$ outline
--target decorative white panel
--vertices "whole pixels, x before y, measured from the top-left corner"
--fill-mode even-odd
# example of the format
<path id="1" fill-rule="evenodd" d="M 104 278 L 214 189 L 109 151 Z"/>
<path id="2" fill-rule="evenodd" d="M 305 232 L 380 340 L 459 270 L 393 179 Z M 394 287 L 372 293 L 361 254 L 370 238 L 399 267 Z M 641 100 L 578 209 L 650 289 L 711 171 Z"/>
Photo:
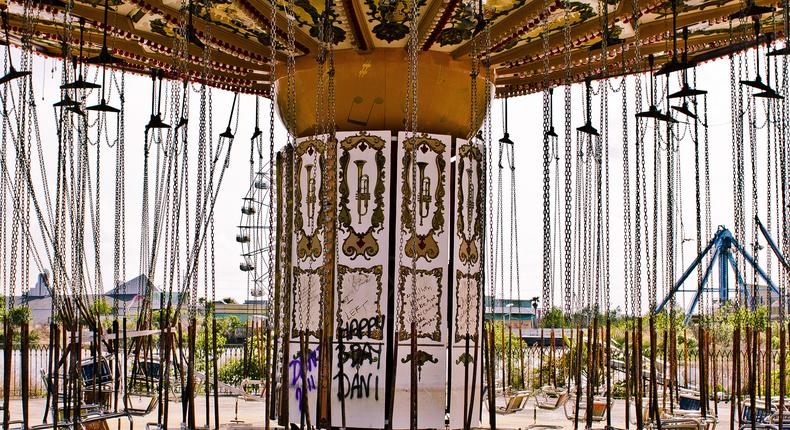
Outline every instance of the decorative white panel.
<path id="1" fill-rule="evenodd" d="M 386 347 L 389 337 L 386 331 L 387 311 L 387 284 L 390 219 L 391 138 L 390 131 L 380 132 L 338 133 L 338 162 L 337 263 L 335 297 L 335 329 L 332 378 L 332 425 L 336 427 L 383 428 L 385 415 Z"/>
<path id="2" fill-rule="evenodd" d="M 480 425 L 479 415 L 480 389 L 483 383 L 482 374 L 482 340 L 481 336 L 482 300 L 481 255 L 484 207 L 483 196 L 483 171 L 482 146 L 464 140 L 456 139 L 455 173 L 454 265 L 453 282 L 453 325 L 451 357 L 452 380 L 450 412 L 450 428 L 464 428 L 464 413 L 472 415 L 471 427 L 476 427 Z"/>
<path id="3" fill-rule="evenodd" d="M 321 200 L 325 166 L 324 153 L 326 139 L 320 136 L 300 139 L 296 143 L 294 154 L 294 166 L 293 215 L 293 271 L 290 285 L 292 298 L 290 354 L 288 368 L 289 400 L 289 418 L 291 422 L 300 423 L 302 416 L 302 411 L 304 407 L 303 396 L 305 396 L 311 425 L 315 425 L 318 376 L 318 330 L 320 326 L 321 278 L 323 259 L 323 231 L 324 215 L 321 209 Z"/>
<path id="4" fill-rule="evenodd" d="M 409 427 L 411 372 L 411 316 L 415 315 L 418 356 L 418 428 L 444 428 L 445 395 L 447 368 L 447 323 L 446 319 L 449 252 L 449 179 L 451 138 L 447 136 L 420 134 L 414 139 L 407 139 L 407 134 L 402 132 L 398 136 L 398 174 L 396 238 L 396 312 L 395 328 L 399 337 L 395 360 L 397 367 L 394 404 L 393 428 L 400 429 Z M 416 277 L 413 273 L 412 265 L 416 266 Z"/>

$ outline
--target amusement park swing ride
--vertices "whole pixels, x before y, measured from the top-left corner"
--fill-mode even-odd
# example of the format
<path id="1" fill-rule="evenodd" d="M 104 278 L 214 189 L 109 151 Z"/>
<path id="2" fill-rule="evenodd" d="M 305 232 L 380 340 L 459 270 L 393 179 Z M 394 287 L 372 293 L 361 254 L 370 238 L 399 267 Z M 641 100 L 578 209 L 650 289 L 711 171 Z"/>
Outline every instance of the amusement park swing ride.
<path id="1" fill-rule="evenodd" d="M 2 430 L 89 429 L 143 425 L 149 430 L 218 428 L 241 425 L 237 410 L 220 407 L 222 395 L 253 403 L 261 427 L 395 429 L 508 427 L 511 417 L 522 417 L 519 428 L 639 428 L 706 429 L 718 426 L 783 429 L 790 416 L 786 395 L 788 248 L 788 6 L 786 0 L 500 0 L 306 0 L 103 0 L 7 0 L 0 5 L 6 50 L 0 90 L 2 109 L 0 224 L 2 303 Z M 249 180 L 236 233 L 252 318 L 244 323 L 240 379 L 229 381 L 222 376 L 218 342 L 216 205 L 236 147 L 249 156 Z M 712 229 L 708 95 L 717 81 L 697 88 L 697 65 L 713 60 L 730 63 L 733 227 Z M 498 306 L 522 302 L 517 205 L 524 199 L 542 200 L 542 294 L 530 302 L 542 317 L 538 349 L 523 345 L 524 332 L 496 319 Z M 516 148 L 528 139 L 509 133 L 508 99 L 542 91 L 542 194 L 516 193 Z M 30 273 L 34 270 L 51 298 L 46 367 L 31 366 Z M 59 62 L 60 93 L 51 98 L 56 129 L 40 128 L 33 72 L 34 53 Z M 693 146 L 696 259 L 688 268 L 680 257 L 685 239 L 682 146 Z M 151 76 L 150 118 L 142 131 L 127 129 L 129 97 L 148 97 L 126 81 L 134 74 Z M 42 417 L 31 415 L 31 380 L 43 380 L 45 401 Z M 101 190 L 102 157 L 114 157 L 114 191 Z M 255 127 L 240 120 L 244 97 L 255 97 Z M 494 138 L 494 98 L 502 99 L 504 137 Z M 562 89 L 563 126 L 554 128 L 554 89 Z M 613 283 L 622 287 L 625 305 L 618 314 L 611 303 Z M 610 129 L 610 98 L 620 110 L 621 134 Z M 231 106 L 214 106 L 213 90 L 233 92 Z M 612 244 L 612 217 L 623 220 L 623 243 Z M 101 212 L 111 194 L 114 223 L 102 226 Z M 268 99 L 269 124 L 260 128 L 261 98 Z M 614 181 L 622 182 L 622 209 L 613 204 Z M 131 180 L 140 181 L 141 195 L 125 194 Z M 622 155 L 622 179 L 615 176 L 614 153 Z M 112 238 L 112 259 L 101 251 L 108 232 Z M 623 260 L 623 273 L 612 272 L 613 253 Z M 142 167 L 129 162 L 127 150 L 142 155 Z M 140 238 L 127 237 L 129 223 L 139 224 Z M 758 318 L 759 299 L 767 304 L 767 319 Z M 772 252 L 757 256 L 759 242 L 767 243 Z M 127 257 L 131 246 L 139 246 L 138 262 Z M 546 417 L 562 408 L 561 425 Z M 139 207 L 140 218 L 126 218 L 131 206 Z M 57 147 L 57 157 L 47 159 L 45 147 Z M 571 93 L 582 82 L 580 106 Z M 574 112 L 583 112 L 583 124 L 574 124 Z"/>

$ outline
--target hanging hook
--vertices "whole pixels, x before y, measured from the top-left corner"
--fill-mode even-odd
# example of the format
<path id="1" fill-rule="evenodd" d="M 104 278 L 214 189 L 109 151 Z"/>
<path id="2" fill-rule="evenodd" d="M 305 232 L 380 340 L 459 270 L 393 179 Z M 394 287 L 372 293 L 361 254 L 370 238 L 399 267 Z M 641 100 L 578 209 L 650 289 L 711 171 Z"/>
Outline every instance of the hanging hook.
<path id="1" fill-rule="evenodd" d="M 8 26 L 8 14 L 7 10 L 1 13 L 6 39 L 6 48 L 9 66 L 9 70 L 7 74 L 0 78 L 0 85 L 10 82 L 12 80 L 20 78 L 31 74 L 31 71 L 18 71 L 14 68 L 10 48 L 11 43 L 10 40 Z"/>
<path id="2" fill-rule="evenodd" d="M 586 102 L 585 100 L 586 108 L 586 121 L 584 125 L 577 128 L 577 131 L 583 133 L 587 134 L 591 136 L 598 136 L 599 134 L 598 130 L 592 125 L 591 120 L 591 78 L 586 76 L 585 80 Z"/>
<path id="3" fill-rule="evenodd" d="M 257 138 L 262 135 L 262 131 L 259 127 L 259 100 L 257 96 L 256 95 L 255 104 L 255 128 L 251 138 L 253 141 Z"/>
<path id="4" fill-rule="evenodd" d="M 503 100 L 503 109 L 504 133 L 503 137 L 498 141 L 503 144 L 513 145 L 513 141 L 509 138 L 508 127 L 508 99 L 506 96 Z"/>
<path id="5" fill-rule="evenodd" d="M 232 132 L 230 127 L 232 122 L 234 110 L 236 109 L 236 102 L 238 97 L 238 93 L 236 92 L 233 99 L 226 130 L 219 135 L 220 140 L 217 152 L 213 163 L 217 162 L 222 152 L 223 143 L 225 138 L 229 141 L 227 153 L 230 154 L 230 150 L 234 139 L 234 133 Z M 229 163 L 229 158 L 226 154 L 225 167 L 227 167 Z"/>

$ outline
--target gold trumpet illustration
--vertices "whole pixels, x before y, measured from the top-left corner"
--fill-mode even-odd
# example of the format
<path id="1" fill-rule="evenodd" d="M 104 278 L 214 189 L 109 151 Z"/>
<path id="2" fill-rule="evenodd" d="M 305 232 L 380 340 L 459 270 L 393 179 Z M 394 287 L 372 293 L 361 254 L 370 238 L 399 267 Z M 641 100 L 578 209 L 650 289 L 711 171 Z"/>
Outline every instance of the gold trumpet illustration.
<path id="1" fill-rule="evenodd" d="M 313 218 L 315 213 L 316 197 L 315 193 L 316 189 L 316 182 L 315 178 L 312 174 L 312 172 L 314 165 L 310 164 L 306 164 L 305 167 L 307 178 L 307 194 L 306 198 L 307 204 L 307 225 L 312 228 L 313 224 Z"/>
<path id="2" fill-rule="evenodd" d="M 358 183 L 356 196 L 357 202 L 358 223 L 362 224 L 362 217 L 368 213 L 370 196 L 369 185 L 369 176 L 363 173 L 363 170 L 366 160 L 355 160 L 354 163 L 357 167 L 357 173 Z"/>
<path id="3" fill-rule="evenodd" d="M 417 162 L 416 164 L 419 170 L 419 193 L 418 195 L 419 207 L 420 225 L 423 226 L 423 220 L 428 217 L 429 213 L 431 198 L 431 179 L 425 175 L 425 170 L 428 164 L 427 162 Z"/>

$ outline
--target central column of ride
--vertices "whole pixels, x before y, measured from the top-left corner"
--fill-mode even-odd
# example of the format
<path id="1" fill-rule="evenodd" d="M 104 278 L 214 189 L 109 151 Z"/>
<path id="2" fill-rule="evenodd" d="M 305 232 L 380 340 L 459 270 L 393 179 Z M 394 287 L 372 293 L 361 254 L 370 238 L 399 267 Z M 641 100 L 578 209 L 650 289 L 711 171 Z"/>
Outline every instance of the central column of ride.
<path id="1" fill-rule="evenodd" d="M 312 58 L 296 59 L 295 114 L 296 145 L 283 149 L 277 166 L 278 254 L 275 276 L 284 317 L 280 324 L 282 351 L 279 400 L 280 422 L 356 428 L 409 428 L 412 362 L 416 363 L 418 428 L 464 427 L 465 417 L 474 417 L 470 425 L 477 426 L 483 381 L 481 367 L 483 281 L 482 272 L 484 197 L 484 153 L 480 139 L 473 139 L 485 113 L 487 86 L 472 70 L 472 62 L 454 60 L 448 53 L 424 52 L 419 55 L 419 134 L 406 134 L 407 50 L 392 48 L 361 54 L 347 51 L 334 53 L 335 135 L 322 134 L 318 98 L 328 82 L 319 80 L 318 63 Z M 278 106 L 284 112 L 288 102 L 285 77 L 278 81 Z M 416 339 L 417 355 L 412 357 L 412 341 Z M 412 330 L 411 315 L 416 315 L 416 330 Z"/>

